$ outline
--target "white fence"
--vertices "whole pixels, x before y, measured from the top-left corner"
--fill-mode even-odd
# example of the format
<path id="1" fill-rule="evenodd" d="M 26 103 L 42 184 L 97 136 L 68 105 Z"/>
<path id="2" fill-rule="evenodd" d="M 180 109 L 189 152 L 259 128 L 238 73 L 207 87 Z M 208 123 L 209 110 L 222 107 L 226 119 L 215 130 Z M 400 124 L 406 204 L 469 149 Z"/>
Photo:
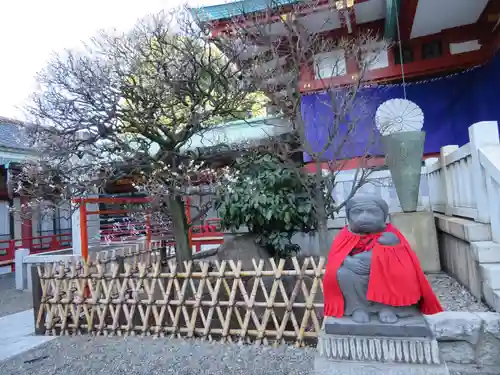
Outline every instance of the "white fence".
<path id="1" fill-rule="evenodd" d="M 469 129 L 469 143 L 461 147 L 453 145 L 443 147 L 439 158 L 427 159 L 422 171 L 419 200 L 419 210 L 428 209 L 451 216 L 456 216 L 474 220 L 483 223 L 491 223 L 494 241 L 500 242 L 500 141 L 497 121 L 475 123 Z M 397 212 L 401 209 L 389 170 L 371 173 L 369 179 L 370 183 L 363 186 L 360 191 L 378 195 L 388 202 L 391 212 Z M 339 172 L 336 178 L 337 183 L 334 190 L 334 198 L 342 203 L 350 193 L 354 178 L 354 172 L 350 171 Z M 343 210 L 338 217 L 345 217 Z"/>
<path id="2" fill-rule="evenodd" d="M 443 147 L 439 158 L 430 159 L 426 161 L 430 201 L 431 206 L 434 211 L 443 213 L 447 215 L 467 218 L 484 223 L 491 223 L 493 238 L 496 242 L 500 242 L 500 140 L 497 122 L 479 122 L 469 128 L 469 143 L 461 147 L 452 145 Z"/>
<path id="3" fill-rule="evenodd" d="M 367 193 L 379 196 L 385 200 L 389 206 L 390 212 L 401 212 L 401 208 L 393 182 L 389 170 L 384 170 L 371 173 L 368 178 L 369 182 L 363 185 L 358 191 L 358 193 Z M 355 177 L 354 171 L 342 171 L 337 173 L 335 180 L 336 182 L 334 189 L 333 196 L 337 202 L 344 202 L 351 192 Z M 428 182 L 426 176 L 426 168 L 423 166 L 419 192 L 418 211 L 430 208 L 430 202 Z M 343 208 L 337 217 L 345 217 L 345 211 Z"/>

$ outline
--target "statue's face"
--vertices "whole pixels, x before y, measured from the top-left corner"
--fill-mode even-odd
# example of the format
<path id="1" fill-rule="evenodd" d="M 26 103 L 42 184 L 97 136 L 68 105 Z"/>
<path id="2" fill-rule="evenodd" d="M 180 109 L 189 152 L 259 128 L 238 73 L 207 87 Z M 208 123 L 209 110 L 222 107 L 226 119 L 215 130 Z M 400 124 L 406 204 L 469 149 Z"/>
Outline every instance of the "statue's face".
<path id="1" fill-rule="evenodd" d="M 361 202 L 352 206 L 352 207 L 349 211 L 348 220 L 350 231 L 357 233 L 374 233 L 383 231 L 385 227 L 386 216 L 384 212 L 377 204 L 368 202 Z"/>

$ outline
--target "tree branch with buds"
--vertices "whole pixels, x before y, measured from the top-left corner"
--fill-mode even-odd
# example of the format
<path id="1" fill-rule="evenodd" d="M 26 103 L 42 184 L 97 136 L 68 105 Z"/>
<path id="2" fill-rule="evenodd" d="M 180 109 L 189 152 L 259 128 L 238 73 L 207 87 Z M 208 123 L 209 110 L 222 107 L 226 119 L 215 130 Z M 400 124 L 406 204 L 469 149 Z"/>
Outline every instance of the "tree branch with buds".
<path id="1" fill-rule="evenodd" d="M 178 261 L 191 259 L 191 249 L 188 239 L 188 227 L 185 212 L 185 200 L 186 196 L 208 194 L 195 187 L 202 183 L 200 176 L 209 182 L 216 181 L 221 172 L 213 170 L 204 157 L 188 150 L 193 135 L 202 135 L 221 122 L 239 118 L 255 105 L 255 97 L 250 93 L 242 90 L 238 72 L 234 70 L 233 59 L 222 54 L 204 31 L 195 26 L 184 13 L 178 11 L 171 14 L 160 14 L 143 19 L 130 31 L 123 33 L 101 33 L 86 44 L 83 49 L 67 51 L 54 57 L 36 77 L 40 88 L 32 97 L 27 111 L 33 124 L 28 130 L 34 146 L 42 156 L 37 162 L 24 165 L 17 177 L 20 191 L 33 201 L 50 200 L 54 204 L 80 196 L 104 194 L 110 184 L 122 178 L 133 178 L 135 191 L 151 196 L 150 210 L 162 212 L 160 216 L 170 220 L 174 234 Z"/>

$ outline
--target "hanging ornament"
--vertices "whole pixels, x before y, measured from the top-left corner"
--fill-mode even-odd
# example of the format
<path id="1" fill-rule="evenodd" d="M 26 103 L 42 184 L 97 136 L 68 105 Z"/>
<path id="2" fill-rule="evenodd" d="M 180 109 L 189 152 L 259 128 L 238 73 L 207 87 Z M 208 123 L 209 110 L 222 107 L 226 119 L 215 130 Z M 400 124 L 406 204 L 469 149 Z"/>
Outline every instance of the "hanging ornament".
<path id="1" fill-rule="evenodd" d="M 376 125 L 381 135 L 387 135 L 400 132 L 415 131 L 419 131 L 422 129 L 424 120 L 424 114 L 420 107 L 414 102 L 404 99 L 392 99 L 386 101 L 379 106 L 376 112 L 375 117 Z"/>

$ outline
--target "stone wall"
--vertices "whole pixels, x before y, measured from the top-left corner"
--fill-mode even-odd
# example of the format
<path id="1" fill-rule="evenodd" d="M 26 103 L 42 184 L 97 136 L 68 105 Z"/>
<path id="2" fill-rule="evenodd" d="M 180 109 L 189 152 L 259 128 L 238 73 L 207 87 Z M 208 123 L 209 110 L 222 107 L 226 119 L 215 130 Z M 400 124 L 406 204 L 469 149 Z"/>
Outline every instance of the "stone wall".
<path id="1" fill-rule="evenodd" d="M 471 220 L 435 214 L 441 264 L 444 271 L 453 276 L 461 283 L 468 288 L 477 299 L 485 301 L 494 310 L 500 312 L 500 245 L 492 241 L 490 225 L 479 223 Z"/>
<path id="2" fill-rule="evenodd" d="M 306 256 L 328 256 L 330 248 L 321 249 L 319 245 L 319 241 L 316 231 L 311 233 L 301 233 L 295 234 L 292 238 L 292 242 L 298 244 L 301 248 L 301 255 Z M 337 234 L 346 224 L 346 219 L 342 217 L 331 220 L 328 221 L 328 238 L 330 244 Z"/>
<path id="3" fill-rule="evenodd" d="M 426 316 L 427 321 L 437 340 L 442 358 L 448 365 L 471 365 L 490 366 L 494 368 L 500 368 L 500 314 L 489 312 L 480 312 L 476 313 L 464 312 L 444 312 L 430 316 Z"/>
<path id="4" fill-rule="evenodd" d="M 300 246 L 302 256 L 328 256 L 329 248 L 325 249 L 320 249 L 318 237 L 316 232 L 309 233 L 298 233 L 292 236 L 292 242 Z M 328 239 L 330 243 L 339 231 L 346 225 L 346 220 L 344 216 L 333 220 L 328 220 Z M 249 232 L 246 227 L 242 227 L 236 232 L 228 232 L 224 233 L 224 241 L 233 239 L 235 236 Z"/>

